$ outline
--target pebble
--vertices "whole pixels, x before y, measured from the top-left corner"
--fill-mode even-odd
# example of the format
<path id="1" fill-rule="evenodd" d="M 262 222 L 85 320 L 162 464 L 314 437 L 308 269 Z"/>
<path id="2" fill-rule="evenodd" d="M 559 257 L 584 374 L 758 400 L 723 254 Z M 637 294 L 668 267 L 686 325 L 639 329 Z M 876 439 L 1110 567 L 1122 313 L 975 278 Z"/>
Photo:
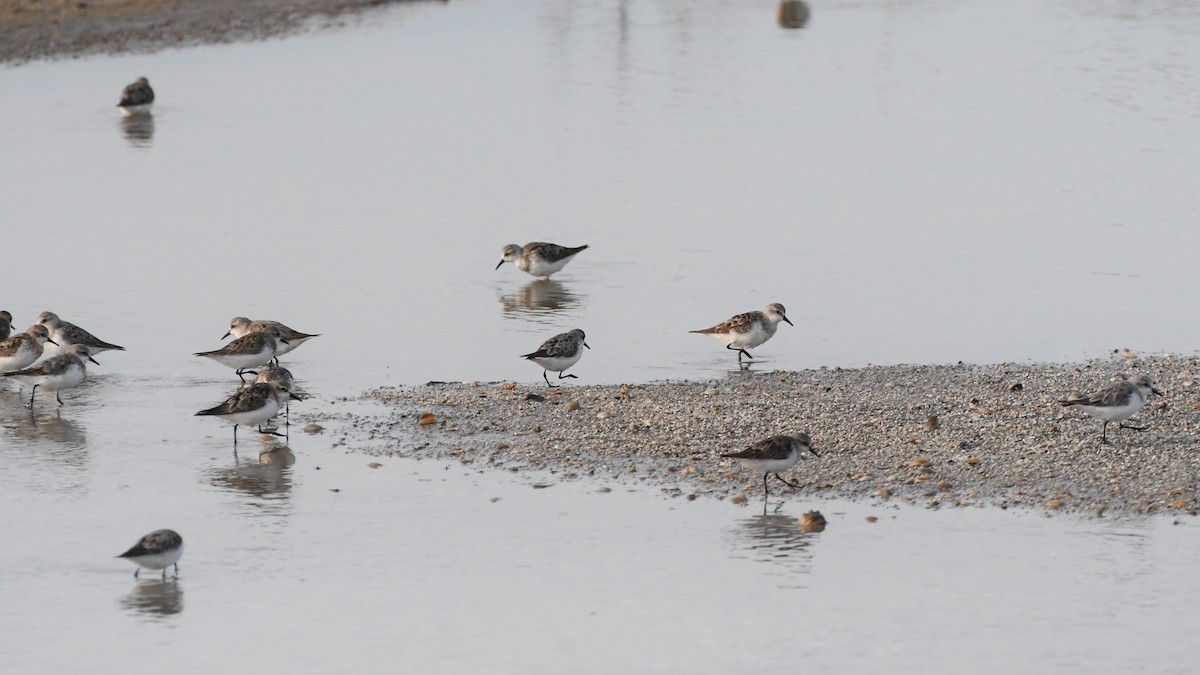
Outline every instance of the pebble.
<path id="1" fill-rule="evenodd" d="M 826 528 L 827 523 L 824 516 L 818 511 L 813 510 L 803 514 L 798 521 L 798 526 L 803 532 L 810 533 L 823 532 Z"/>
<path id="2" fill-rule="evenodd" d="M 316 434 L 322 432 L 325 428 L 319 424 L 313 423 L 309 423 L 304 426 L 302 430 L 306 433 L 312 434 Z"/>

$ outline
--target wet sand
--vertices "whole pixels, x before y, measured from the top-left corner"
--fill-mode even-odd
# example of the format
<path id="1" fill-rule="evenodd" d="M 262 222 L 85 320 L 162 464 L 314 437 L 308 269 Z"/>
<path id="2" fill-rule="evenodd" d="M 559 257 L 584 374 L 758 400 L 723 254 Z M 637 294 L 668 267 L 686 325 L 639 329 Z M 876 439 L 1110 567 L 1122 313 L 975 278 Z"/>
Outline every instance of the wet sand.
<path id="1" fill-rule="evenodd" d="M 439 384 L 369 391 L 363 398 L 378 407 L 347 400 L 354 411 L 332 416 L 341 422 L 336 446 L 376 456 L 454 457 L 465 463 L 507 471 L 550 470 L 565 480 L 585 476 L 658 485 L 668 494 L 688 499 L 712 498 L 756 505 L 762 501 L 762 475 L 719 456 L 776 433 L 810 432 L 822 457 L 810 457 L 786 476 L 801 483 L 796 492 L 772 481 L 772 500 L 814 495 L 915 503 L 931 507 L 987 505 L 1121 515 L 1159 512 L 1196 515 L 1200 460 L 1195 441 L 1198 359 L 1173 355 L 1143 359 L 1130 355 L 1079 364 L 1025 364 L 879 367 L 738 375 L 719 382 L 682 382 L 627 386 L 565 386 L 552 390 L 533 384 Z M 1101 444 L 1101 421 L 1058 403 L 1059 399 L 1104 388 L 1116 375 L 1150 373 L 1165 396 L 1155 397 L 1128 423 L 1148 426 L 1141 432 L 1109 426 L 1109 444 Z M 585 378 L 586 360 L 576 368 Z"/>
<path id="2" fill-rule="evenodd" d="M 102 53 L 147 52 L 188 45 L 237 42 L 263 39 L 330 25 L 374 7 L 414 0 L 9 0 L 0 4 L 0 62 L 13 64 L 42 59 L 73 57 Z"/>

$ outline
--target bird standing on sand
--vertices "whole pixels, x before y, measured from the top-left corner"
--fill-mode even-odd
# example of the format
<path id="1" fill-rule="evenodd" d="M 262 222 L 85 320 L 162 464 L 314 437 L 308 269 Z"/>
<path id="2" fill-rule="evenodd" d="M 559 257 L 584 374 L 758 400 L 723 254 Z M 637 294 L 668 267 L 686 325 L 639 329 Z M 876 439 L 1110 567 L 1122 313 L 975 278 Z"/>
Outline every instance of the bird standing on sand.
<path id="1" fill-rule="evenodd" d="M 549 370 L 559 372 L 558 379 L 571 378 L 577 378 L 574 374 L 563 375 L 563 372 L 579 361 L 585 348 L 590 349 L 585 340 L 585 333 L 581 330 L 575 329 L 568 332 L 556 335 L 546 341 L 534 352 L 521 356 L 544 368 L 543 376 L 548 386 L 553 387 L 558 386 L 550 383 L 547 374 Z"/>
<path id="2" fill-rule="evenodd" d="M 781 477 L 778 472 L 790 469 L 797 464 L 806 451 L 820 458 L 819 453 L 812 447 L 809 435 L 805 433 L 778 435 L 759 441 L 742 451 L 721 455 L 721 457 L 733 459 L 754 470 L 763 471 L 764 499 L 769 498 L 768 478 L 772 475 L 780 481 L 792 488 L 800 487 L 798 483 L 789 482 Z"/>
<path id="3" fill-rule="evenodd" d="M 502 258 L 496 267 L 497 271 L 505 262 L 512 262 L 519 269 L 533 276 L 547 278 L 561 270 L 578 253 L 588 248 L 588 244 L 577 247 L 566 247 L 551 243 L 537 242 L 531 242 L 523 246 L 512 244 L 504 246 L 502 250 Z"/>
<path id="4" fill-rule="evenodd" d="M 708 328 L 688 332 L 709 335 L 725 345 L 727 349 L 738 351 L 738 361 L 741 362 L 743 353 L 749 360 L 754 358 L 746 349 L 756 347 L 764 343 L 774 335 L 780 320 L 794 326 L 786 316 L 786 310 L 782 304 L 772 303 L 766 307 L 764 311 L 755 311 L 739 314 L 718 325 Z"/>
<path id="5" fill-rule="evenodd" d="M 1110 386 L 1100 391 L 1083 397 L 1060 400 L 1059 403 L 1065 407 L 1075 407 L 1105 422 L 1102 427 L 1102 443 L 1108 443 L 1106 435 L 1107 424 L 1112 421 L 1118 421 L 1120 428 L 1143 431 L 1148 427 L 1127 425 L 1122 422 L 1142 409 L 1151 393 L 1161 396 L 1162 392 L 1155 388 L 1152 378 L 1146 375 L 1139 375 Z"/>

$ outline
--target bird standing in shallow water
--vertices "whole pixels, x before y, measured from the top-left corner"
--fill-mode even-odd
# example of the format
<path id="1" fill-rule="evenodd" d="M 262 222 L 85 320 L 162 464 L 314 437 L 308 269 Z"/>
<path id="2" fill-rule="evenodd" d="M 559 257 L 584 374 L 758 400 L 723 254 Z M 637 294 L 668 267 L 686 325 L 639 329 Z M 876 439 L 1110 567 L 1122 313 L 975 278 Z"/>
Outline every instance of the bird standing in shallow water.
<path id="1" fill-rule="evenodd" d="M 1123 421 L 1140 411 L 1152 393 L 1161 396 L 1162 392 L 1155 388 L 1152 378 L 1146 375 L 1139 375 L 1133 378 L 1117 383 L 1100 391 L 1083 397 L 1060 400 L 1059 403 L 1065 407 L 1076 407 L 1092 416 L 1103 420 L 1102 435 L 1102 443 L 1108 443 L 1106 435 L 1107 424 L 1112 421 L 1120 422 L 1119 428 L 1143 431 L 1148 427 L 1127 425 Z"/>
<path id="2" fill-rule="evenodd" d="M 756 347 L 764 343 L 774 335 L 780 320 L 794 326 L 786 316 L 786 310 L 782 304 L 772 303 L 766 307 L 764 311 L 754 311 L 736 315 L 721 324 L 708 328 L 689 332 L 709 335 L 725 345 L 727 349 L 738 351 L 738 361 L 741 362 L 743 353 L 749 360 L 754 358 L 746 349 Z"/>
<path id="3" fill-rule="evenodd" d="M 512 244 L 504 246 L 502 250 L 502 258 L 496 267 L 497 271 L 505 262 L 512 262 L 519 269 L 533 276 L 547 278 L 559 271 L 578 253 L 588 248 L 588 244 L 577 247 L 564 247 L 556 244 L 540 242 L 531 242 L 523 246 Z"/>
<path id="4" fill-rule="evenodd" d="M 764 499 L 769 497 L 768 479 L 772 475 L 780 481 L 792 488 L 800 487 L 798 483 L 789 482 L 781 477 L 778 472 L 790 469 L 798 463 L 804 452 L 808 452 L 819 458 L 819 453 L 812 447 L 810 436 L 806 432 L 788 435 L 778 435 L 756 442 L 744 451 L 720 455 L 721 457 L 733 459 L 752 469 L 764 472 Z"/>
<path id="5" fill-rule="evenodd" d="M 155 98 L 154 90 L 150 87 L 147 77 L 139 77 L 136 81 L 126 86 L 123 90 L 120 100 L 117 105 L 124 116 L 149 113 L 153 105 Z"/>
<path id="6" fill-rule="evenodd" d="M 563 375 L 562 373 L 580 360 L 584 348 L 590 349 L 585 340 L 585 333 L 581 330 L 575 329 L 568 332 L 557 335 L 547 340 L 534 352 L 521 356 L 544 368 L 543 376 L 548 386 L 553 387 L 558 386 L 550 383 L 547 375 L 548 371 L 555 371 L 559 373 L 558 379 L 571 378 L 577 378 L 574 374 Z"/>
<path id="7" fill-rule="evenodd" d="M 166 568 L 175 565 L 175 576 L 179 575 L 177 561 L 181 558 L 183 551 L 183 541 L 181 536 L 173 530 L 167 529 L 160 529 L 143 536 L 132 548 L 116 557 L 126 559 L 138 566 L 134 575 L 137 579 L 141 568 L 162 571 L 164 581 L 166 577 Z"/>
<path id="8" fill-rule="evenodd" d="M 275 381 L 268 383 L 254 383 L 244 386 L 219 405 L 197 412 L 194 416 L 216 416 L 234 425 L 234 444 L 236 453 L 238 427 L 244 425 L 259 426 L 276 415 L 285 401 L 292 399 L 301 400 L 291 392 L 290 386 L 286 382 Z M 265 433 L 260 427 L 259 433 Z"/>
<path id="9" fill-rule="evenodd" d="M 44 325 L 48 330 L 50 336 L 61 352 L 73 345 L 83 345 L 89 348 L 89 354 L 93 355 L 112 350 L 125 351 L 124 347 L 103 341 L 77 325 L 61 320 L 54 312 L 44 311 L 37 316 L 37 323 Z"/>
<path id="10" fill-rule="evenodd" d="M 56 393 L 56 399 L 60 406 L 63 405 L 59 391 L 80 385 L 86 378 L 86 369 L 83 359 L 96 363 L 91 357 L 89 347 L 82 345 L 73 345 L 63 353 L 46 360 L 33 367 L 16 371 L 0 373 L 4 377 L 14 377 L 33 386 L 27 407 L 32 409 L 37 388 L 42 387 Z"/>
<path id="11" fill-rule="evenodd" d="M 317 334 L 307 334 L 293 329 L 277 321 L 269 320 L 258 320 L 252 321 L 248 318 L 239 316 L 231 319 L 229 331 L 220 338 L 223 339 L 232 336 L 239 339 L 250 333 L 259 331 L 270 332 L 275 328 L 281 340 L 277 345 L 274 362 L 278 363 L 278 357 L 287 354 L 311 338 L 320 336 Z"/>
<path id="12" fill-rule="evenodd" d="M 234 368 L 239 378 L 245 381 L 243 376 L 245 372 L 258 373 L 249 369 L 267 365 L 275 358 L 280 343 L 285 343 L 278 328 L 272 328 L 267 331 L 257 331 L 246 334 L 234 340 L 218 350 L 197 353 L 193 355 L 209 358 L 227 367 Z"/>
<path id="13" fill-rule="evenodd" d="M 44 344 L 48 342 L 57 345 L 50 337 L 46 327 L 40 324 L 33 324 L 26 332 L 17 334 L 0 341 L 0 372 L 21 370 L 36 362 L 44 352 Z"/>

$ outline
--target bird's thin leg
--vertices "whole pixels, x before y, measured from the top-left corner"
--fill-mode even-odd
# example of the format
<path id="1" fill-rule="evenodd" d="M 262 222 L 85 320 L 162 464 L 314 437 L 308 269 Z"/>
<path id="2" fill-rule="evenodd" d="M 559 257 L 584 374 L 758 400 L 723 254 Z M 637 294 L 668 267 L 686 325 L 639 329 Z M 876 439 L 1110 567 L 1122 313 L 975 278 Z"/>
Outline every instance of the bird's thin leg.
<path id="1" fill-rule="evenodd" d="M 565 376 L 561 370 L 558 375 L 558 379 L 570 378 L 574 378 L 577 379 L 577 376 L 573 374 L 566 374 Z"/>
<path id="2" fill-rule="evenodd" d="M 164 581 L 165 583 L 167 570 L 164 566 L 162 573 L 162 581 Z"/>
<path id="3" fill-rule="evenodd" d="M 64 405 L 61 399 L 60 392 L 56 392 L 56 399 L 60 407 Z"/>
<path id="4" fill-rule="evenodd" d="M 244 375 L 244 370 L 239 368 L 235 371 L 239 378 L 244 385 L 245 382 Z"/>
<path id="5" fill-rule="evenodd" d="M 771 474 L 781 482 L 790 487 L 794 489 L 800 486 L 798 482 L 793 483 L 788 481 L 784 479 L 777 473 Z"/>
<path id="6" fill-rule="evenodd" d="M 548 371 L 544 370 L 543 376 L 548 386 L 552 388 L 557 387 L 557 385 L 552 384 L 549 380 L 547 375 Z"/>
<path id="7" fill-rule="evenodd" d="M 747 353 L 744 349 L 738 348 L 734 348 L 731 344 L 726 346 L 726 350 L 738 351 L 738 359 L 741 363 L 743 353 Z"/>
<path id="8" fill-rule="evenodd" d="M 1108 442 L 1106 436 L 1106 431 L 1108 420 L 1104 420 L 1102 428 L 1102 444 L 1107 444 Z"/>
<path id="9" fill-rule="evenodd" d="M 237 439 L 237 430 L 239 425 L 235 424 L 234 427 L 234 450 L 236 455 Z"/>
<path id="10" fill-rule="evenodd" d="M 283 434 L 279 434 L 278 432 L 272 431 L 264 431 L 259 424 L 258 430 L 260 434 L 264 434 L 271 435 L 277 437 L 283 437 Z"/>
<path id="11" fill-rule="evenodd" d="M 768 483 L 769 473 L 764 473 L 764 482 L 763 480 L 764 488 L 764 503 L 769 497 L 769 490 Z"/>
<path id="12" fill-rule="evenodd" d="M 136 580 L 138 578 L 140 571 L 140 567 L 135 569 L 135 573 L 134 575 Z"/>
<path id="13" fill-rule="evenodd" d="M 27 407 L 32 411 L 34 401 L 34 397 L 36 393 L 36 390 L 39 385 L 35 384 L 32 389 L 31 394 Z"/>

